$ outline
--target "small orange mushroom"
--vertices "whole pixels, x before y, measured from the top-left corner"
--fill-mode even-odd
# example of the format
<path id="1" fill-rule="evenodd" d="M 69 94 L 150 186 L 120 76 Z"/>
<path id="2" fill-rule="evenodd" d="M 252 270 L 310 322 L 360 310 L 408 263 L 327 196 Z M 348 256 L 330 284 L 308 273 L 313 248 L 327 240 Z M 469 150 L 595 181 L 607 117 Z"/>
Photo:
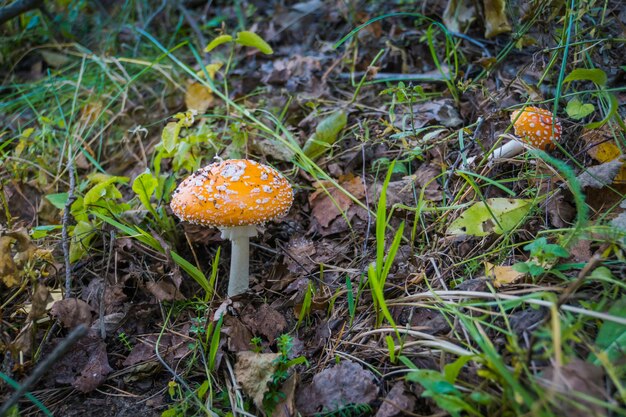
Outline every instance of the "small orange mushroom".
<path id="1" fill-rule="evenodd" d="M 183 181 L 177 188 L 172 197 L 171 206 L 174 213 L 182 220 L 204 225 L 218 227 L 222 233 L 222 238 L 231 240 L 232 246 L 230 275 L 227 296 L 231 297 L 247 291 L 249 283 L 249 238 L 257 235 L 256 225 L 285 215 L 291 207 L 293 200 L 293 193 L 291 185 L 277 170 L 254 161 L 244 159 L 219 161 L 200 169 Z"/>
<path id="2" fill-rule="evenodd" d="M 529 106 L 521 110 L 517 110 L 512 113 L 511 118 L 513 125 L 515 134 L 517 137 L 492 152 L 488 159 L 490 161 L 512 157 L 520 153 L 527 147 L 543 150 L 553 149 L 555 145 L 561 138 L 562 128 L 560 121 L 552 116 L 551 112 L 547 110 L 535 107 Z M 468 164 L 474 161 L 476 157 L 468 159 Z"/>
<path id="3" fill-rule="evenodd" d="M 521 111 L 519 110 L 513 112 L 511 116 L 511 120 L 514 124 L 514 130 L 516 135 L 521 138 L 523 142 L 537 149 L 544 150 L 548 150 L 554 148 L 554 143 L 561 139 L 562 128 L 558 119 L 552 117 L 552 113 L 547 110 L 535 107 L 527 107 Z"/>

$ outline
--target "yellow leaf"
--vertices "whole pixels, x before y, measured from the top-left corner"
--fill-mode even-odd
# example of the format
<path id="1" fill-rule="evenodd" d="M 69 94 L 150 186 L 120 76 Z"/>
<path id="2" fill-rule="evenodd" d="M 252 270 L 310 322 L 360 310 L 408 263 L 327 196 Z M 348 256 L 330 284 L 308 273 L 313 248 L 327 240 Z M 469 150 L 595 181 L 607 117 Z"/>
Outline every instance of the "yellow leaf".
<path id="1" fill-rule="evenodd" d="M 200 77 L 204 77 L 206 71 L 211 79 L 214 79 L 216 74 L 223 65 L 222 61 L 206 65 L 204 69 L 196 72 L 196 74 Z"/>
<path id="2" fill-rule="evenodd" d="M 196 110 L 199 114 L 203 113 L 213 104 L 214 100 L 213 94 L 209 88 L 199 83 L 195 82 L 188 86 L 185 95 L 185 103 L 188 110 Z"/>
<path id="3" fill-rule="evenodd" d="M 498 288 L 505 285 L 512 284 L 520 280 L 525 274 L 521 272 L 516 271 L 510 266 L 500 266 L 492 264 L 488 262 L 484 262 L 485 266 L 485 275 L 488 277 L 493 279 L 495 288 Z"/>

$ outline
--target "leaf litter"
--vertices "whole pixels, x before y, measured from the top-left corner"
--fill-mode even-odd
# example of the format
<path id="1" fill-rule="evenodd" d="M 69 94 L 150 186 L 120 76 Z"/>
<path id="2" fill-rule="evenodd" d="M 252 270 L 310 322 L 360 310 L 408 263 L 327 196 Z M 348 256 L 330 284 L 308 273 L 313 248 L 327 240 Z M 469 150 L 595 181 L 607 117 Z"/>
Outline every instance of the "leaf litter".
<path id="1" fill-rule="evenodd" d="M 349 8 L 345 3 L 314 2 L 255 4 L 253 8 L 156 5 L 158 12 L 139 10 L 136 18 L 98 38 L 107 49 L 91 43 L 82 87 L 67 97 L 62 82 L 56 96 L 37 93 L 35 80 L 75 80 L 74 46 L 58 46 L 58 52 L 19 57 L 23 42 L 6 55 L 15 65 L 4 70 L 8 91 L 19 85 L 31 102 L 15 98 L 3 113 L 2 152 L 3 173 L 0 194 L 0 277 L 3 331 L 0 347 L 3 369 L 19 381 L 77 324 L 87 324 L 92 331 L 49 371 L 38 395 L 60 413 L 102 410 L 103 404 L 123 404 L 122 396 L 150 398 L 139 414 L 190 415 L 201 408 L 191 400 L 196 394 L 224 413 L 230 413 L 243 392 L 242 408 L 260 414 L 274 374 L 278 336 L 292 335 L 291 357 L 305 355 L 311 366 L 294 365 L 279 390 L 282 394 L 274 416 L 371 409 L 370 415 L 454 414 L 459 404 L 470 404 L 485 415 L 514 414 L 531 403 L 562 414 L 601 413 L 617 401 L 616 376 L 603 374 L 605 354 L 612 358 L 623 351 L 622 328 L 612 321 L 565 313 L 567 307 L 618 317 L 619 278 L 623 275 L 621 232 L 625 230 L 623 139 L 616 117 L 594 129 L 583 128 L 610 111 L 623 116 L 618 53 L 609 40 L 620 36 L 613 5 L 569 12 L 579 29 L 570 48 L 589 57 L 604 81 L 574 80 L 582 61 L 567 61 L 566 93 L 557 104 L 569 139 L 549 156 L 577 170 L 575 181 L 562 168 L 523 156 L 462 179 L 453 173 L 465 145 L 473 155 L 487 151 L 509 128 L 509 113 L 530 101 L 552 110 L 557 80 L 553 65 L 564 51 L 556 42 L 566 8 L 491 1 L 473 4 L 454 0 L 430 3 L 427 15 L 445 23 L 448 37 L 418 18 L 389 14 L 416 11 L 394 3 Z M 251 264 L 255 284 L 246 299 L 222 300 L 230 253 L 217 230 L 170 223 L 166 196 L 181 176 L 215 156 L 246 156 L 274 164 L 296 185 L 296 206 L 283 221 L 267 223 L 253 240 Z M 376 319 L 366 267 L 377 260 L 374 215 L 382 191 L 381 177 L 393 159 L 397 168 L 386 190 L 390 234 L 402 221 L 407 225 L 383 290 L 395 320 L 411 331 L 393 351 L 394 337 L 374 337 Z M 61 225 L 67 189 L 67 144 L 57 137 L 70 128 L 81 140 L 75 162 L 78 198 L 89 196 L 89 210 L 113 209 L 127 203 L 132 210 L 108 215 L 135 230 L 131 237 L 100 223 L 89 211 L 71 213 L 69 226 L 79 237 L 72 239 L 72 294 L 61 300 L 64 276 Z M 131 55 L 106 41 L 136 42 L 125 28 L 138 26 L 164 45 L 217 41 L 202 61 L 178 48 L 170 53 L 189 67 L 182 71 L 177 62 L 151 56 L 140 42 Z M 545 303 L 564 292 L 582 274 L 583 286 L 566 299 L 557 317 L 567 322 L 562 363 L 552 357 L 548 308 L 526 308 L 520 297 Z M 508 266 L 529 259 L 522 247 L 542 235 L 570 251 L 568 260 L 534 259 L 546 272 L 531 279 Z M 133 179 L 147 167 L 151 169 L 150 195 L 139 195 L 123 181 L 90 191 L 89 175 L 96 171 Z M 219 245 L 223 249 L 215 268 L 216 291 L 207 298 L 177 264 L 175 253 L 209 277 Z M 448 373 L 457 356 L 445 350 L 455 343 L 502 362 L 502 369 L 488 361 L 464 367 L 451 383 Z M 401 352 L 431 378 L 426 399 L 422 385 L 407 380 L 394 352 Z M 525 353 L 533 372 L 515 375 L 524 389 L 510 389 L 504 369 L 516 369 Z M 582 188 L 585 202 L 592 210 L 586 229 L 571 231 L 581 210 L 575 184 Z M 286 138 L 302 145 L 321 171 L 314 170 L 283 144 Z M 218 89 L 227 87 L 226 101 L 197 81 L 208 73 Z M 564 397 L 570 389 L 595 399 L 571 407 Z M 86 8 L 79 13 L 96 36 L 98 11 Z M 170 116 L 188 108 L 197 112 L 194 121 L 171 122 Z M 21 35 L 32 49 L 41 27 L 34 24 Z M 337 40 L 361 23 L 368 23 L 345 44 L 335 47 Z M 584 268 L 597 253 L 602 264 L 588 273 Z M 74 93 L 80 116 L 67 118 Z M 156 343 L 167 365 L 175 369 L 175 376 L 155 357 Z M 153 246 L 140 242 L 142 231 L 159 242 Z M 62 398 L 68 386 L 87 394 Z M 199 387 L 211 379 L 213 398 Z M 72 26 L 73 40 L 90 43 Z M 538 398 L 524 399 L 524 390 L 530 386 Z M 539 394 L 546 389 L 558 394 L 549 400 Z M 157 148 L 180 155 L 161 154 L 153 166 Z M 425 211 L 415 207 L 423 190 Z M 481 300 L 487 294 L 503 298 L 493 302 Z M 91 82 L 114 79 L 114 87 Z M 48 103 L 61 105 L 63 118 Z M 59 4 L 50 6 L 68 20 Z M 214 373 L 204 372 L 213 357 Z M 134 65 L 145 69 L 135 79 Z M 269 126 L 263 130 L 249 116 Z M 599 23 L 591 27 L 582 16 Z M 613 111 L 612 94 L 619 100 Z"/>

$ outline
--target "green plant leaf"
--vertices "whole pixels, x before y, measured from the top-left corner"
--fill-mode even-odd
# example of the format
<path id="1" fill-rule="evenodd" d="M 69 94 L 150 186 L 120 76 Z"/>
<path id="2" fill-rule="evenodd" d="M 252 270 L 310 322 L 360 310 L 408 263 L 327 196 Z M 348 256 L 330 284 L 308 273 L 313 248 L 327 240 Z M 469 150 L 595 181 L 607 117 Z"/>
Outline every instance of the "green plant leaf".
<path id="1" fill-rule="evenodd" d="M 93 232 L 95 228 L 90 222 L 80 221 L 74 226 L 71 236 L 69 255 L 71 264 L 83 258 L 82 257 L 86 254 L 95 235 Z"/>
<path id="2" fill-rule="evenodd" d="M 612 363 L 616 363 L 621 356 L 622 358 L 625 350 L 626 352 L 626 326 L 621 324 L 609 321 L 605 321 L 600 328 L 596 337 L 595 344 L 606 353 L 608 360 Z M 612 305 L 608 313 L 611 315 L 619 317 L 626 317 L 626 296 L 624 296 Z M 588 360 L 597 365 L 601 364 L 600 360 L 593 354 L 590 354 Z"/>
<path id="3" fill-rule="evenodd" d="M 243 31 L 238 33 L 235 42 L 239 44 L 244 46 L 253 47 L 265 54 L 273 54 L 273 50 L 267 42 L 254 32 L 247 31 Z"/>
<path id="4" fill-rule="evenodd" d="M 343 111 L 337 111 L 328 116 L 319 123 L 314 134 L 308 138 L 303 147 L 303 151 L 305 155 L 314 160 L 320 156 L 332 146 L 336 141 L 338 135 L 347 123 L 347 114 Z"/>
<path id="5" fill-rule="evenodd" d="M 153 207 L 150 201 L 152 195 L 156 189 L 158 184 L 158 180 L 153 176 L 149 169 L 146 169 L 146 171 L 138 176 L 136 178 L 132 185 L 132 189 L 137 195 L 143 205 L 147 210 L 156 215 Z"/>
<path id="6" fill-rule="evenodd" d="M 607 81 L 607 75 L 603 70 L 599 69 L 589 69 L 579 68 L 573 70 L 563 81 L 563 83 L 568 83 L 574 81 L 591 81 L 597 85 L 602 86 L 606 85 Z"/>
<path id="7" fill-rule="evenodd" d="M 122 196 L 118 189 L 113 185 L 117 183 L 125 183 L 129 180 L 127 177 L 117 176 L 106 176 L 88 191 L 84 196 L 83 205 L 87 207 L 94 205 L 101 199 L 112 200 L 121 198 Z"/>
<path id="8" fill-rule="evenodd" d="M 461 235 L 486 236 L 492 233 L 500 234 L 512 230 L 521 222 L 528 213 L 532 207 L 532 200 L 524 199 L 494 198 L 485 200 L 487 202 L 478 202 L 474 204 L 462 213 L 459 218 L 452 222 L 448 228 L 447 234 L 452 235 Z"/>
<path id="9" fill-rule="evenodd" d="M 221 35 L 212 40 L 209 44 L 205 47 L 204 52 L 210 52 L 215 48 L 225 43 L 231 42 L 233 38 L 232 37 L 231 35 Z"/>
<path id="10" fill-rule="evenodd" d="M 569 101 L 565 110 L 569 117 L 575 120 L 579 120 L 584 118 L 594 112 L 595 108 L 593 104 L 587 103 L 583 103 L 579 100 L 577 98 L 573 98 L 573 99 Z"/>
<path id="11" fill-rule="evenodd" d="M 176 147 L 181 128 L 180 122 L 169 122 L 163 129 L 161 138 L 163 147 L 167 153 L 173 152 Z"/>
<path id="12" fill-rule="evenodd" d="M 53 204 L 53 206 L 60 210 L 64 210 L 69 195 L 66 191 L 65 193 L 61 193 L 51 194 L 46 195 L 45 198 Z"/>
<path id="13" fill-rule="evenodd" d="M 451 384 L 455 383 L 459 373 L 463 367 L 468 362 L 473 359 L 473 356 L 461 356 L 455 361 L 444 366 L 443 375 L 444 373 L 445 380 Z"/>

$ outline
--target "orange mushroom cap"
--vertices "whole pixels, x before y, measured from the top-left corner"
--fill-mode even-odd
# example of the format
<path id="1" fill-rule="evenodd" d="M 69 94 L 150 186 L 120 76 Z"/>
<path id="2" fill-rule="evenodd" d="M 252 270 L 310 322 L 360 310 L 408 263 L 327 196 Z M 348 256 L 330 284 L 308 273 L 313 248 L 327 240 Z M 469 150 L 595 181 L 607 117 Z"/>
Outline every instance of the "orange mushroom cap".
<path id="1" fill-rule="evenodd" d="M 225 227 L 232 227 L 259 224 L 285 215 L 293 203 L 293 191 L 291 186 L 281 173 L 271 167 L 246 159 L 226 160 L 210 164 L 200 169 L 183 181 L 177 188 L 172 197 L 171 208 L 180 219 L 194 223 L 210 226 Z"/>
<path id="2" fill-rule="evenodd" d="M 556 118 L 552 118 L 552 113 L 547 110 L 535 107 L 527 107 L 520 112 L 520 110 L 514 111 L 511 116 L 511 121 L 514 122 L 514 128 L 515 134 L 521 138 L 526 143 L 541 150 L 549 149 L 553 148 L 556 141 L 560 140 L 562 129 L 560 121 Z"/>

